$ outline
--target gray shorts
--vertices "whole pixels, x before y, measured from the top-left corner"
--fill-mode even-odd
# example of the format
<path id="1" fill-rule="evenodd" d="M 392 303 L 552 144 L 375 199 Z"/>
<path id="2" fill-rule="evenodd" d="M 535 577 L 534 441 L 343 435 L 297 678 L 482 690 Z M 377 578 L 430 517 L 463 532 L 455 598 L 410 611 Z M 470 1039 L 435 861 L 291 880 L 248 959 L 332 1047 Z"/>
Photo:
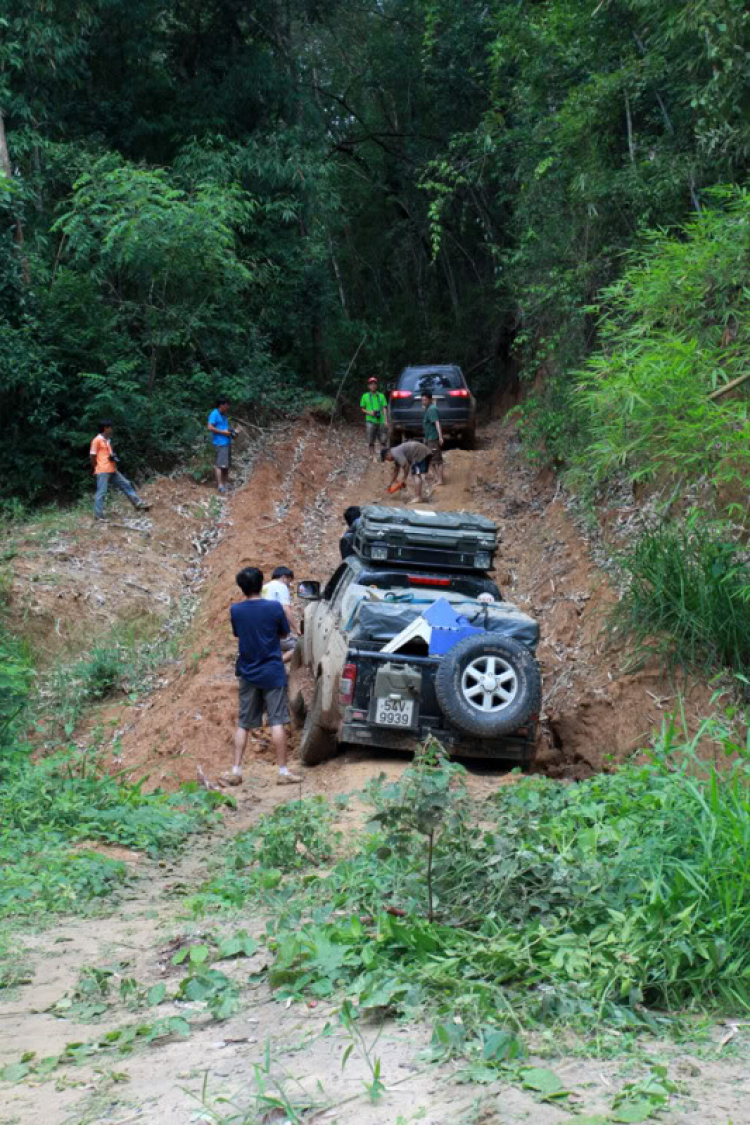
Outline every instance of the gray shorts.
<path id="1" fill-rule="evenodd" d="M 282 652 L 293 651 L 296 649 L 297 639 L 295 635 L 291 635 L 281 639 L 281 644 Z"/>
<path id="2" fill-rule="evenodd" d="M 367 440 L 369 445 L 374 448 L 376 438 L 384 448 L 387 443 L 387 431 L 385 426 L 381 424 L 370 422 L 366 422 L 366 428 Z"/>
<path id="3" fill-rule="evenodd" d="M 278 688 L 264 689 L 238 677 L 239 700 L 239 713 L 238 726 L 244 730 L 257 729 L 263 725 L 263 712 L 266 712 L 269 726 L 278 726 L 290 722 L 286 684 Z"/>
<path id="4" fill-rule="evenodd" d="M 227 445 L 216 446 L 215 467 L 222 469 L 229 469 L 231 466 L 231 444 L 225 444 Z"/>

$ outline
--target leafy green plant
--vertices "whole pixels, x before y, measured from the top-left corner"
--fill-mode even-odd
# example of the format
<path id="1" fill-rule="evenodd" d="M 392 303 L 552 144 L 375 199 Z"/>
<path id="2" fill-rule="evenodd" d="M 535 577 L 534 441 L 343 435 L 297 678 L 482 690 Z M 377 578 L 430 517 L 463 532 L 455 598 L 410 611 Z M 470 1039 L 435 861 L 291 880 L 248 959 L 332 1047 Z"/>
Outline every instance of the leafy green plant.
<path id="1" fill-rule="evenodd" d="M 660 1030 L 691 1008 L 733 1012 L 750 1010 L 746 975 L 750 968 L 750 881 L 742 875 L 750 869 L 750 758 L 713 719 L 690 740 L 678 740 L 676 726 L 666 726 L 648 761 L 568 788 L 533 777 L 501 790 L 474 815 L 444 826 L 433 847 L 437 910 L 431 922 L 425 909 L 426 846 L 415 820 L 409 837 L 403 819 L 386 828 L 404 837 L 384 855 L 385 835 L 363 836 L 354 855 L 342 860 L 324 877 L 271 892 L 275 922 L 269 944 L 276 957 L 269 978 L 282 997 L 330 997 L 342 990 L 360 1010 L 431 1011 L 436 1017 L 435 1048 L 465 1054 L 478 1042 L 503 1061 L 523 1051 L 517 1036 L 527 1022 Z M 404 773 L 400 795 L 377 785 L 370 791 L 378 809 L 400 806 L 406 793 L 413 794 L 420 763 Z M 709 737 L 732 762 L 721 771 L 699 759 L 696 747 Z M 492 1059 L 475 1058 L 478 1066 L 492 1065 Z"/>
<path id="2" fill-rule="evenodd" d="M 318 796 L 280 805 L 248 831 L 237 835 L 228 850 L 224 873 L 210 879 L 191 901 L 194 916 L 203 916 L 209 908 L 217 905 L 239 906 L 247 900 L 274 892 L 287 874 L 316 866 L 331 859 L 340 839 L 338 834 L 331 833 L 332 810 L 324 798 Z"/>
<path id="3" fill-rule="evenodd" d="M 0 917 L 88 910 L 127 880 L 127 869 L 123 861 L 98 853 L 92 843 L 97 840 L 145 851 L 153 856 L 180 847 L 191 834 L 211 825 L 214 809 L 224 798 L 189 784 L 173 795 L 158 791 L 144 794 L 141 783 L 134 784 L 100 772 L 85 754 L 72 750 L 35 762 L 16 754 L 7 765 L 0 792 Z"/>
<path id="4" fill-rule="evenodd" d="M 339 1016 L 341 1023 L 351 1037 L 351 1043 L 344 1051 L 341 1065 L 343 1071 L 349 1058 L 354 1050 L 358 1049 L 364 1059 L 371 1076 L 371 1082 L 365 1082 L 365 1088 L 372 1104 L 376 1104 L 381 1098 L 386 1089 L 385 1085 L 382 1079 L 381 1060 L 372 1053 L 382 1030 L 382 1024 L 373 1042 L 368 1044 L 359 1022 L 360 1014 L 349 1000 L 345 1000 L 340 1009 Z"/>
<path id="5" fill-rule="evenodd" d="M 371 819 L 385 829 L 385 840 L 378 853 L 380 859 L 388 859 L 393 850 L 403 853 L 412 847 L 414 833 L 426 837 L 425 879 L 428 920 L 433 921 L 435 914 L 434 862 L 436 842 L 442 828 L 449 833 L 460 833 L 464 826 L 466 795 L 463 779 L 465 771 L 459 764 L 452 763 L 436 739 L 429 739 L 415 754 L 414 763 L 400 784 L 378 793 L 382 806 Z"/>
<path id="6" fill-rule="evenodd" d="M 710 402 L 708 395 L 745 373 L 745 354 L 750 337 L 750 293 L 744 283 L 749 234 L 750 191 L 729 187 L 712 191 L 712 205 L 693 218 L 678 235 L 655 230 L 645 236 L 643 251 L 632 255 L 624 275 L 601 294 L 601 348 L 591 357 L 577 391 L 589 419 L 591 438 L 579 458 L 581 475 L 596 482 L 615 470 L 625 470 L 632 482 L 662 476 L 676 478 L 682 488 L 709 473 L 714 483 L 746 488 L 750 472 L 748 400 L 742 393 Z"/>
<path id="7" fill-rule="evenodd" d="M 721 532 L 691 519 L 686 525 L 666 524 L 645 532 L 628 553 L 621 555 L 619 561 L 627 580 L 625 592 L 612 611 L 610 625 L 617 635 L 628 637 L 632 645 L 632 661 L 638 662 L 655 653 L 672 663 L 704 668 L 724 666 L 740 674 L 746 669 L 750 655 L 750 572 L 742 546 L 723 538 Z"/>

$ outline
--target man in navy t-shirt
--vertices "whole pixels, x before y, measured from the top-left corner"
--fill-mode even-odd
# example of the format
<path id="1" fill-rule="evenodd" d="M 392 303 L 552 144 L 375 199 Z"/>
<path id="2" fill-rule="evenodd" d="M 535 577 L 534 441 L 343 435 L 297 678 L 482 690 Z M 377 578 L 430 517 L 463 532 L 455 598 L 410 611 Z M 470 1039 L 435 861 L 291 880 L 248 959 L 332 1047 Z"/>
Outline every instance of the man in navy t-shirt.
<path id="1" fill-rule="evenodd" d="M 284 724 L 289 721 L 286 673 L 282 657 L 281 639 L 289 634 L 290 628 L 281 603 L 261 598 L 263 575 L 257 568 L 249 567 L 237 573 L 236 580 L 246 599 L 231 606 L 230 615 L 234 635 L 238 638 L 239 650 L 236 666 L 239 688 L 239 716 L 235 739 L 235 760 L 232 772 L 222 779 L 228 784 L 240 784 L 242 779 L 242 762 L 249 732 L 262 726 L 264 710 L 267 716 L 279 769 L 278 784 L 300 783 L 301 778 L 290 772 L 287 766 L 287 742 Z"/>

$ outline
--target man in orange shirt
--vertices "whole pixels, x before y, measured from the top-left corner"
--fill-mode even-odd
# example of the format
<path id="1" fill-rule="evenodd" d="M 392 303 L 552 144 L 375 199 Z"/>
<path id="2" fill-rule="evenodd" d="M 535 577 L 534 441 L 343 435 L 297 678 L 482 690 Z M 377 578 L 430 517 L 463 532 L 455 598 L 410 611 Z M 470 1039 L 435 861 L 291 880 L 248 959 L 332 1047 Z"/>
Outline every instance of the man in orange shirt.
<path id="1" fill-rule="evenodd" d="M 104 499 L 110 483 L 122 491 L 137 510 L 148 510 L 150 506 L 137 495 L 130 481 L 117 470 L 117 458 L 112 448 L 111 439 L 113 422 L 105 420 L 100 423 L 100 432 L 92 441 L 90 449 L 90 461 L 96 481 L 95 507 L 95 519 L 104 520 L 103 509 Z"/>

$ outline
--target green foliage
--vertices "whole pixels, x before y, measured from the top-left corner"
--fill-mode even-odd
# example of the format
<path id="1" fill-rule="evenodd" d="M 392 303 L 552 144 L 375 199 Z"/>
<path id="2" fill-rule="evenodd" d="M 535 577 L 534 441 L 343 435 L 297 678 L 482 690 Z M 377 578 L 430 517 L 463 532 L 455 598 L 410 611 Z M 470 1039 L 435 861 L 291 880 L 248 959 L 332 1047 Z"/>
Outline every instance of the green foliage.
<path id="1" fill-rule="evenodd" d="M 602 293 L 601 348 L 590 361 L 579 386 L 591 436 L 580 457 L 580 471 L 597 482 L 616 469 L 624 469 L 633 481 L 667 474 L 689 484 L 708 472 L 716 484 L 734 484 L 745 490 L 750 479 L 750 424 L 746 397 L 708 401 L 707 394 L 745 372 L 747 347 L 750 343 L 750 290 L 744 285 L 749 244 L 750 192 L 728 190 L 714 199 L 724 205 L 706 209 L 687 225 L 681 238 L 652 232 L 642 253 L 633 261 L 620 280 Z"/>
<path id="2" fill-rule="evenodd" d="M 646 531 L 631 550 L 618 559 L 627 579 L 626 590 L 612 611 L 611 628 L 631 641 L 633 663 L 638 663 L 655 653 L 670 663 L 708 670 L 722 665 L 742 676 L 746 672 L 750 655 L 750 573 L 744 549 L 722 537 L 720 531 L 695 521 L 689 521 L 687 526 L 664 524 L 652 531 Z"/>
<path id="3" fill-rule="evenodd" d="M 6 749 L 6 766 L 0 792 L 0 917 L 29 916 L 41 917 L 53 912 L 85 912 L 121 885 L 127 877 L 126 864 L 95 851 L 95 841 L 145 851 L 152 856 L 181 846 L 190 835 L 211 823 L 213 807 L 222 799 L 192 785 L 175 794 L 142 791 L 142 783 L 134 784 L 100 773 L 78 753 L 61 753 L 33 763 L 17 750 L 10 756 Z"/>
<path id="4" fill-rule="evenodd" d="M 98 414 L 114 416 L 128 474 L 171 464 L 195 439 L 219 385 L 257 417 L 297 411 L 311 394 L 354 396 L 366 371 L 389 377 L 408 361 L 457 358 L 488 395 L 514 379 L 519 361 L 531 376 L 570 378 L 596 342 L 596 295 L 619 275 L 640 230 L 675 226 L 704 207 L 712 184 L 744 182 L 750 160 L 746 81 L 750 33 L 743 0 L 724 0 L 720 7 L 627 0 L 593 6 L 586 0 L 530 5 L 519 20 L 517 0 L 390 0 L 385 8 L 341 3 L 264 4 L 251 19 L 238 0 L 206 0 L 200 17 L 172 0 L 113 0 L 32 8 L 13 1 L 4 15 L 0 48 L 0 99 L 13 174 L 0 176 L 0 404 L 5 424 L 0 469 L 5 494 L 33 501 L 77 491 L 86 470 L 85 450 Z M 545 407 L 550 457 L 566 451 L 564 440 Z M 46 438 L 30 449 L 29 430 Z"/>
<path id="5" fill-rule="evenodd" d="M 33 671 L 31 664 L 21 642 L 6 630 L 2 615 L 2 608 L 0 605 L 0 747 L 10 740 L 16 727 L 28 697 Z M 0 750 L 0 784 L 4 773 L 4 757 Z"/>
<path id="6" fill-rule="evenodd" d="M 286 874 L 314 867 L 331 859 L 340 841 L 340 834 L 331 832 L 332 811 L 323 797 L 318 796 L 280 804 L 273 812 L 261 818 L 253 828 L 236 836 L 229 847 L 224 872 L 209 881 L 191 901 L 193 913 L 199 918 L 219 906 L 241 906 L 245 901 L 263 897 L 280 886 Z"/>
<path id="7" fill-rule="evenodd" d="M 502 788 L 469 822 L 461 816 L 434 841 L 435 917 L 431 922 L 424 907 L 428 857 L 415 825 L 410 843 L 383 857 L 383 836 L 363 836 L 351 858 L 341 860 L 330 873 L 275 893 L 272 984 L 283 995 L 329 997 L 341 990 L 362 1010 L 433 1011 L 436 1021 L 436 1048 L 462 1051 L 494 1027 L 513 1033 L 490 1051 L 501 1063 L 520 1051 L 512 1036 L 531 1021 L 656 1029 L 690 1008 L 745 1013 L 750 1007 L 750 881 L 741 874 L 750 869 L 750 762 L 717 724 L 708 723 L 691 743 L 677 744 L 673 727 L 665 728 L 648 764 L 627 766 L 616 774 L 565 787 L 539 778 Z M 710 736 L 721 751 L 740 757 L 720 772 L 698 761 L 694 746 Z M 415 773 L 406 771 L 403 793 L 414 792 Z"/>

